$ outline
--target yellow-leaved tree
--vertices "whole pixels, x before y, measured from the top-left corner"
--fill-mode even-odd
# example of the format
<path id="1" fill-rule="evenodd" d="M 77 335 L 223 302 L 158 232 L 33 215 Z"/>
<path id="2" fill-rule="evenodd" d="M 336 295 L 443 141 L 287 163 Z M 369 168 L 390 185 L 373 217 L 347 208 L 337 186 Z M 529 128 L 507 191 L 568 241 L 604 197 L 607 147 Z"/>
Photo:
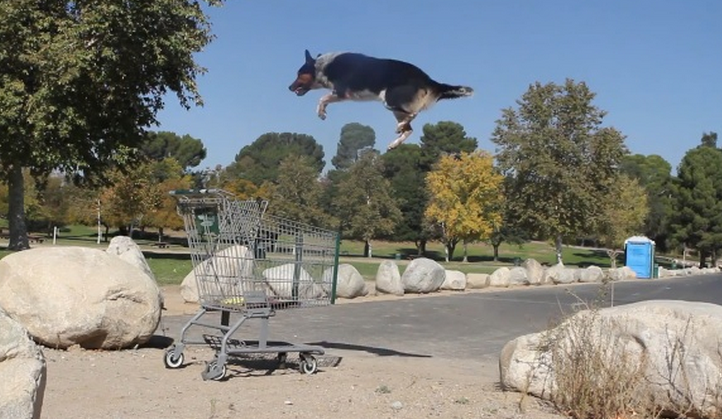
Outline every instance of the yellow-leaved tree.
<path id="1" fill-rule="evenodd" d="M 457 244 L 462 241 L 464 249 L 463 261 L 467 262 L 467 244 L 477 240 L 487 240 L 492 234 L 494 225 L 501 224 L 502 183 L 504 177 L 493 167 L 493 157 L 485 151 L 477 151 L 470 153 L 464 152 L 454 155 L 442 156 L 431 171 L 427 174 L 426 181 L 430 199 L 425 212 L 426 219 L 440 228 L 442 240 L 445 247 L 445 258 L 447 262 L 451 260 Z"/>

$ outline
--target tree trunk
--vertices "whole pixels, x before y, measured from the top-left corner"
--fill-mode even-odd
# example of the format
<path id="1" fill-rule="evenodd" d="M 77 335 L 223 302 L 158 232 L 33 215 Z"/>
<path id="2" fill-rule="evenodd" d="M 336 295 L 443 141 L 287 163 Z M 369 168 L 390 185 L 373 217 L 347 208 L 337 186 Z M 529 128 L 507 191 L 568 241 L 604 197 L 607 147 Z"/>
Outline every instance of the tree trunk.
<path id="1" fill-rule="evenodd" d="M 499 260 L 499 250 L 500 244 L 492 244 L 493 248 L 493 260 L 494 262 L 498 262 Z"/>
<path id="2" fill-rule="evenodd" d="M 9 242 L 8 249 L 17 251 L 28 249 L 29 245 L 27 234 L 27 228 L 25 220 L 24 205 L 24 180 L 21 166 L 13 166 L 8 181 L 8 212 L 9 234 Z"/>
<path id="3" fill-rule="evenodd" d="M 556 236 L 555 245 L 556 243 L 556 248 L 557 264 L 562 265 L 563 267 L 562 254 L 562 238 L 561 234 L 560 234 Z"/>
<path id="4" fill-rule="evenodd" d="M 468 246 L 466 241 L 464 241 L 463 244 L 463 262 L 466 263 L 468 262 Z"/>
<path id="5" fill-rule="evenodd" d="M 371 244 L 370 240 L 365 240 L 364 245 L 364 257 L 370 258 L 372 257 L 372 253 Z"/>
<path id="6" fill-rule="evenodd" d="M 444 247 L 445 253 L 445 261 L 448 263 L 450 260 L 450 249 L 449 251 L 450 244 L 447 243 Z"/>
<path id="7" fill-rule="evenodd" d="M 159 227 L 158 230 L 158 241 L 161 242 L 163 241 L 163 234 L 164 230 L 163 227 Z"/>
<path id="8" fill-rule="evenodd" d="M 453 241 L 448 242 L 446 248 L 447 246 L 448 251 L 447 252 L 447 262 L 450 262 L 453 258 L 453 256 L 457 242 L 458 241 L 453 240 Z"/>

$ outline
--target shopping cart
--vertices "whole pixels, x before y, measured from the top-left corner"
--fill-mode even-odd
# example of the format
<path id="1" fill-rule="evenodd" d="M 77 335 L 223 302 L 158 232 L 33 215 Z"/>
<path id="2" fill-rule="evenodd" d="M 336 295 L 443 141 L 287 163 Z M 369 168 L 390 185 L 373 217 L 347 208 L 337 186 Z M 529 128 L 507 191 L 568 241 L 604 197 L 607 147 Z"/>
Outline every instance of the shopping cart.
<path id="1" fill-rule="evenodd" d="M 274 216 L 266 213 L 268 202 L 263 200 L 238 200 L 231 194 L 219 189 L 179 190 L 170 192 L 177 199 L 177 213 L 183 217 L 201 308 L 182 328 L 180 339 L 165 352 L 164 362 L 167 368 L 179 368 L 184 362 L 183 350 L 187 344 L 208 344 L 216 350 L 215 358 L 207 364 L 202 374 L 203 380 L 219 380 L 224 377 L 229 356 L 276 353 L 279 364 L 284 364 L 288 353 L 298 352 L 300 370 L 307 374 L 316 373 L 318 365 L 315 355 L 324 355 L 324 347 L 268 342 L 269 320 L 278 310 L 316 307 L 334 304 L 338 266 L 339 234 L 335 232 Z M 231 338 L 245 322 L 252 319 L 260 321 L 258 340 L 235 339 Z M 189 328 L 198 326 L 215 330 L 214 336 L 204 335 L 202 340 L 188 338 Z M 202 317 L 212 312 L 220 312 L 220 324 L 201 321 Z M 237 318 L 231 322 L 231 313 Z"/>

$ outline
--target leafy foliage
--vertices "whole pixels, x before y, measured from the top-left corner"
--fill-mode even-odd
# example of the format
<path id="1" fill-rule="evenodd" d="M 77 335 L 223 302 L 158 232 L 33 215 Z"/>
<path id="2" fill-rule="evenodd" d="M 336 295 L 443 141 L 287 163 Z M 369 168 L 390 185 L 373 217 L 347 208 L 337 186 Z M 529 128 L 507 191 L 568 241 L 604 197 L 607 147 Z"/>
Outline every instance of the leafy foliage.
<path id="1" fill-rule="evenodd" d="M 585 84 L 568 79 L 562 86 L 551 83 L 543 85 L 538 82 L 532 85 L 518 102 L 518 109 L 505 108 L 493 133 L 492 140 L 497 146 L 499 167 L 508 180 L 507 191 L 510 211 L 524 229 L 537 236 L 555 238 L 560 263 L 562 238 L 584 233 L 593 229 L 597 218 L 602 215 L 602 200 L 613 187 L 621 160 L 626 151 L 623 134 L 612 128 L 600 127 L 605 113 L 591 103 L 595 95 Z"/>
<path id="2" fill-rule="evenodd" d="M 655 240 L 658 250 L 665 250 L 669 226 L 668 221 L 672 211 L 672 184 L 671 165 L 659 155 L 647 155 L 636 154 L 625 156 L 622 160 L 621 173 L 635 179 L 644 187 L 649 211 L 644 223 L 643 234 Z"/>
<path id="3" fill-rule="evenodd" d="M 458 123 L 450 121 L 442 121 L 435 124 L 428 124 L 424 125 L 422 135 L 420 139 L 421 146 L 420 167 L 426 172 L 432 170 L 432 167 L 442 155 L 464 152 L 470 153 L 477 149 L 478 143 L 476 139 L 472 137 L 468 137 L 463 126 Z"/>
<path id="4" fill-rule="evenodd" d="M 402 216 L 392 195 L 389 181 L 383 177 L 382 159 L 376 153 L 370 152 L 365 154 L 349 169 L 348 176 L 343 177 L 338 187 L 341 192 L 334 202 L 335 215 L 340 219 L 341 229 L 348 237 L 364 240 L 366 244 L 365 256 L 372 257 L 371 240 L 392 232 Z"/>
<path id="5" fill-rule="evenodd" d="M 371 127 L 356 123 L 349 123 L 342 127 L 341 133 L 336 155 L 333 157 L 331 162 L 337 170 L 343 170 L 347 169 L 357 161 L 362 153 L 372 150 L 375 144 L 375 132 Z"/>
<path id="6" fill-rule="evenodd" d="M 447 262 L 452 258 L 456 244 L 461 240 L 466 243 L 478 240 L 490 239 L 496 225 L 501 223 L 500 205 L 502 200 L 501 189 L 503 178 L 494 168 L 492 156 L 486 152 L 462 153 L 458 156 L 442 156 L 434 169 L 427 176 L 427 185 L 430 197 L 425 216 L 441 228 L 443 241 L 447 250 Z"/>
<path id="7" fill-rule="evenodd" d="M 709 255 L 716 255 L 722 247 L 722 150 L 704 144 L 688 151 L 679 165 L 677 177 L 674 183 L 674 209 L 671 223 L 672 239 L 674 243 L 698 249 L 701 253 L 702 259 Z"/>
<path id="8" fill-rule="evenodd" d="M 144 155 L 153 160 L 160 161 L 166 158 L 171 157 L 180 164 L 181 168 L 185 171 L 197 166 L 205 159 L 207 152 L 201 140 L 194 138 L 189 135 L 180 136 L 172 132 L 162 131 L 146 133 L 147 138 L 141 145 L 141 149 Z"/>
<path id="9" fill-rule="evenodd" d="M 282 160 L 291 155 L 311 157 L 312 166 L 319 175 L 325 165 L 323 147 L 310 135 L 286 132 L 282 133 L 269 132 L 262 135 L 251 144 L 242 148 L 236 156 L 234 161 L 227 169 L 231 176 L 248 180 L 260 187 L 265 181 L 276 182 L 279 175 L 279 167 Z"/>
<path id="10" fill-rule="evenodd" d="M 607 196 L 604 205 L 604 213 L 601 218 L 600 229 L 602 243 L 607 247 L 613 249 L 621 249 L 625 240 L 629 237 L 635 235 L 640 235 L 649 211 L 646 192 L 636 179 L 622 174 L 615 183 L 613 188 Z"/>
<path id="11" fill-rule="evenodd" d="M 291 156 L 285 158 L 280 164 L 278 180 L 273 192 L 273 196 L 268 210 L 275 214 L 292 220 L 322 227 L 330 226 L 329 219 L 320 207 L 320 200 L 323 192 L 321 183 L 319 181 L 317 172 L 310 157 L 304 156 Z"/>
<path id="12" fill-rule="evenodd" d="M 11 234 L 10 247 L 16 249 L 27 248 L 22 199 L 23 193 L 22 168 L 30 168 L 34 177 L 45 177 L 55 168 L 67 173 L 81 173 L 87 178 L 94 175 L 102 178 L 106 169 L 116 163 L 118 149 L 137 147 L 144 138 L 144 128 L 157 123 L 156 114 L 163 106 L 166 93 L 174 92 L 183 107 L 202 103 L 195 78 L 205 70 L 194 62 L 194 54 L 202 50 L 212 39 L 209 23 L 198 1 L 152 0 L 137 2 L 36 1 L 35 0 L 0 1 L 0 167 L 10 188 L 9 222 Z"/>

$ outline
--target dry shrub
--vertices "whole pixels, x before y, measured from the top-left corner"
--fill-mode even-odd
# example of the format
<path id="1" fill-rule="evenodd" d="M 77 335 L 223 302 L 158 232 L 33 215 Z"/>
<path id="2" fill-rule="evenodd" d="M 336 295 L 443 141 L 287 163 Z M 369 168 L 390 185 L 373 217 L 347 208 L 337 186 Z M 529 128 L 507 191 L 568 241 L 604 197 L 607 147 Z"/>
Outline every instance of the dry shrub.
<path id="1" fill-rule="evenodd" d="M 598 308 L 606 295 L 606 288 L 602 288 L 598 301 L 587 303 L 577 297 L 581 310 L 563 319 L 557 327 L 547 330 L 542 339 L 542 351 L 549 354 L 547 366 L 552 374 L 554 384 L 550 400 L 559 411 L 576 419 L 615 419 L 628 418 L 649 410 L 643 407 L 650 405 L 644 387 L 644 373 L 646 362 L 644 353 L 636 342 L 626 340 L 617 333 L 619 326 L 612 319 L 601 316 Z"/>

